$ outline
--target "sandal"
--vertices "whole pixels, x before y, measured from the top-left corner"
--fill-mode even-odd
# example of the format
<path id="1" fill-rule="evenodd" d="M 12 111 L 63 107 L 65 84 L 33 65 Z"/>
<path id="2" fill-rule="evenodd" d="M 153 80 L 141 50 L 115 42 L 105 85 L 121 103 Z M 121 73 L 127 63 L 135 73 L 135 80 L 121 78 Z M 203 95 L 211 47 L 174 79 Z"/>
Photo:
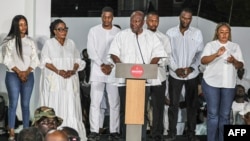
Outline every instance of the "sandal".
<path id="1" fill-rule="evenodd" d="M 14 129 L 10 129 L 9 134 L 9 136 L 8 141 L 15 141 L 15 134 Z"/>

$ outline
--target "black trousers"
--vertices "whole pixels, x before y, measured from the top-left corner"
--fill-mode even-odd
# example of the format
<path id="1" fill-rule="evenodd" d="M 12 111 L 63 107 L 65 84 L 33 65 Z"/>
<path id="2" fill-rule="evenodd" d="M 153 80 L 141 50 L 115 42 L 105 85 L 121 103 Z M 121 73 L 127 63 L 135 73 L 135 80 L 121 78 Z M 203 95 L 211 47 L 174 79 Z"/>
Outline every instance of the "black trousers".
<path id="1" fill-rule="evenodd" d="M 120 128 L 121 136 L 124 140 L 126 136 L 126 132 L 125 115 L 125 106 L 126 100 L 125 102 L 126 98 L 126 86 L 121 86 L 119 87 L 118 87 L 120 98 Z M 145 99 L 144 116 L 144 125 L 142 125 L 142 141 L 146 141 L 146 136 L 147 120 L 147 105 L 149 94 L 149 87 L 146 87 L 145 94 Z"/>
<path id="2" fill-rule="evenodd" d="M 195 135 L 196 122 L 198 107 L 198 77 L 188 80 L 179 80 L 169 76 L 169 93 L 170 103 L 168 112 L 169 120 L 169 134 L 172 135 L 176 135 L 176 128 L 178 116 L 178 111 L 180 99 L 180 97 L 183 85 L 185 88 L 185 98 L 187 114 L 187 135 Z"/>
<path id="3" fill-rule="evenodd" d="M 155 86 L 151 86 L 150 89 L 150 93 L 152 101 L 153 113 L 153 118 L 152 133 L 152 137 L 155 138 L 162 138 L 164 126 L 163 128 L 164 109 L 165 99 L 166 84 L 166 81 L 163 81 L 161 85 Z"/>

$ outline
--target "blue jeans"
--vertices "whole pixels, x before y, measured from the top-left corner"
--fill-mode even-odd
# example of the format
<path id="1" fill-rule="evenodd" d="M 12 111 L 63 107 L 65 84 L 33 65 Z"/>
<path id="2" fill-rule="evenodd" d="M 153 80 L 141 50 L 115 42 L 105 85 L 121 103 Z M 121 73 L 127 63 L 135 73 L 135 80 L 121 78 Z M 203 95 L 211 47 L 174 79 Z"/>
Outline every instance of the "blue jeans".
<path id="1" fill-rule="evenodd" d="M 232 103 L 234 99 L 235 93 L 235 88 L 225 88 L 213 87 L 207 84 L 203 78 L 202 83 L 202 90 L 204 94 L 206 102 L 207 102 L 207 141 L 224 141 L 223 135 L 224 131 L 224 125 L 229 124 L 230 124 L 230 114 Z"/>
<path id="2" fill-rule="evenodd" d="M 18 77 L 16 73 L 12 72 L 6 72 L 6 75 L 5 82 L 8 94 L 9 102 L 8 120 L 8 124 L 9 128 L 14 128 L 15 124 L 16 110 L 18 102 L 19 97 L 19 93 L 21 97 L 21 104 L 23 123 L 23 127 L 25 128 L 29 127 L 30 113 L 30 100 L 34 84 L 34 76 L 32 71 L 30 74 L 29 74 L 27 82 L 23 83 L 21 81 Z"/>

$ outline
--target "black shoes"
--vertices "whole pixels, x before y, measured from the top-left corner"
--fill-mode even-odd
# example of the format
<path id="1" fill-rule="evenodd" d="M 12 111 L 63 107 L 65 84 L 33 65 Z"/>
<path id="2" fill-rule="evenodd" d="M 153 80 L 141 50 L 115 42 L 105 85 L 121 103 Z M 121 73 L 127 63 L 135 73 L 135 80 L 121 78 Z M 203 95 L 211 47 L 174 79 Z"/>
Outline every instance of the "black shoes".
<path id="1" fill-rule="evenodd" d="M 95 132 L 91 132 L 88 137 L 88 140 L 86 141 L 99 141 L 100 139 L 100 135 L 99 134 Z"/>
<path id="2" fill-rule="evenodd" d="M 201 141 L 194 135 L 189 135 L 188 137 L 188 141 Z"/>
<path id="3" fill-rule="evenodd" d="M 165 139 L 165 141 L 175 141 L 176 139 L 176 135 L 167 135 Z"/>
<path id="4" fill-rule="evenodd" d="M 187 137 L 188 141 L 199 141 L 201 140 L 194 135 L 187 135 Z M 166 136 L 164 141 L 176 141 L 176 136 L 174 135 L 168 135 Z"/>
<path id="5" fill-rule="evenodd" d="M 110 133 L 109 137 L 108 135 L 108 140 L 111 141 L 119 141 L 120 139 L 120 137 L 118 133 Z"/>
<path id="6" fill-rule="evenodd" d="M 159 136 L 155 137 L 154 137 L 152 141 L 163 141 L 163 138 Z"/>

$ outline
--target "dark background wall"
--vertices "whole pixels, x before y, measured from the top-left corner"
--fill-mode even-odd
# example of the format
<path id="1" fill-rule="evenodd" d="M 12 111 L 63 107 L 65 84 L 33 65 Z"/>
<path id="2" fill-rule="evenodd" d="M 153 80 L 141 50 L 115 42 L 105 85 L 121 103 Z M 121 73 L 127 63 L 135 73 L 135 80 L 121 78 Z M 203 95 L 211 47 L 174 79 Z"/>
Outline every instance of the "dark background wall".
<path id="1" fill-rule="evenodd" d="M 180 10 L 185 7 L 188 7 L 192 9 L 195 15 L 211 20 L 215 22 L 227 22 L 234 26 L 250 26 L 250 0 L 52 0 L 52 5 L 51 16 L 54 17 L 100 17 L 101 9 L 105 6 L 111 6 L 115 12 L 115 16 L 122 17 L 126 17 L 130 15 L 133 10 L 141 10 L 145 12 L 149 11 L 154 10 L 158 12 L 160 16 L 175 16 L 179 15 Z"/>

